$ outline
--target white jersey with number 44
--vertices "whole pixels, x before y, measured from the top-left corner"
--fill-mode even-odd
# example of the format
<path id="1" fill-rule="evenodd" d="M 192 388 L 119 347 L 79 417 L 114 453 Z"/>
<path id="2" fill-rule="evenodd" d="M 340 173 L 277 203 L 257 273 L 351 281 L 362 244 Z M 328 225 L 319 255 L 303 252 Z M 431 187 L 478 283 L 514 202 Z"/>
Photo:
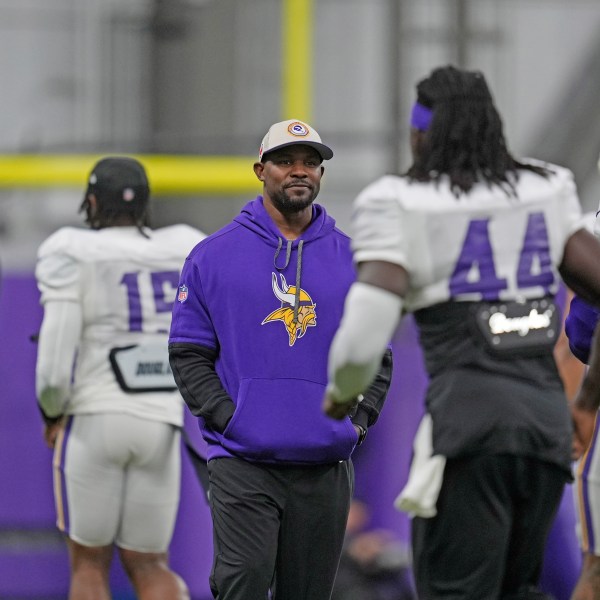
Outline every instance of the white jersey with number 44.
<path id="1" fill-rule="evenodd" d="M 355 201 L 353 220 L 355 261 L 385 261 L 400 265 L 408 271 L 411 283 L 405 306 L 412 311 L 446 301 L 504 301 L 536 298 L 557 292 L 559 280 L 558 269 L 566 241 L 578 229 L 583 227 L 581 209 L 572 175 L 568 169 L 539 162 L 553 172 L 546 178 L 526 170 L 520 170 L 515 187 L 517 195 L 507 193 L 498 187 L 477 182 L 469 194 L 454 195 L 446 178 L 438 184 L 411 182 L 405 177 L 385 176 L 365 188 Z"/>

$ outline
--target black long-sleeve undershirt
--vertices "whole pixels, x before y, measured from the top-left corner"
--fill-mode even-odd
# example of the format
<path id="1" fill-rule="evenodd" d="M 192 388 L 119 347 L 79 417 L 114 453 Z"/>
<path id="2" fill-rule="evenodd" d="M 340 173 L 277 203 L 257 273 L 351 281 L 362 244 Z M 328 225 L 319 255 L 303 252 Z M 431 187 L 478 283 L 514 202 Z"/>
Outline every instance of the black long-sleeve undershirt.
<path id="1" fill-rule="evenodd" d="M 223 387 L 215 368 L 217 352 L 211 348 L 189 343 L 174 343 L 169 345 L 169 355 L 170 363 L 178 388 L 191 412 L 196 416 L 204 419 L 208 427 L 219 433 L 223 432 L 235 410 L 235 404 Z M 376 422 L 386 399 L 391 381 L 393 363 L 391 351 L 388 349 L 384 355 L 380 369 L 375 379 L 365 393 L 363 401 L 357 406 L 356 412 L 351 418 L 353 423 L 366 429 Z"/>

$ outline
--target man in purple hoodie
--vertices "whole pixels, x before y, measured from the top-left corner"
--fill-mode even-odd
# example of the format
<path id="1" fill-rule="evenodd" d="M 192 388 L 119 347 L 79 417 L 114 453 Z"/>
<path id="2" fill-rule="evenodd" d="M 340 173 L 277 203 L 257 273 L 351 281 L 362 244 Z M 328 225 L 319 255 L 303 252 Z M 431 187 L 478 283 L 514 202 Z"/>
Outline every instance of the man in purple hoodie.
<path id="1" fill-rule="evenodd" d="M 263 194 L 247 204 L 232 222 L 197 245 L 184 264 L 174 309 L 169 344 L 171 364 L 179 389 L 192 413 L 196 416 L 208 446 L 209 494 L 213 522 L 214 560 L 210 583 L 214 597 L 220 600 L 265 600 L 268 596 L 290 600 L 327 600 L 330 596 L 340 556 L 354 480 L 350 455 L 379 416 L 391 379 L 392 355 L 386 352 L 377 378 L 366 392 L 348 405 L 346 416 L 337 422 L 322 414 L 321 403 L 327 381 L 327 357 L 330 344 L 341 319 L 345 296 L 355 277 L 349 238 L 340 231 L 322 206 L 315 203 L 324 169 L 321 163 L 334 155 L 312 127 L 296 119 L 273 124 L 263 139 L 254 171 L 263 186 Z"/>

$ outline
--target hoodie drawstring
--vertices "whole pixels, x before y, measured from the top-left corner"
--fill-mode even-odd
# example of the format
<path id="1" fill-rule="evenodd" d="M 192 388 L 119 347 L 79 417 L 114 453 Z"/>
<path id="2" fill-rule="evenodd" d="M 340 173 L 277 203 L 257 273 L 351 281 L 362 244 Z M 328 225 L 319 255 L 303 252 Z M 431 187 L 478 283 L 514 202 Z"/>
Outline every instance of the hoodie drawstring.
<path id="1" fill-rule="evenodd" d="M 297 324 L 298 322 L 298 317 L 300 301 L 301 280 L 302 258 L 302 252 L 304 240 L 300 239 L 298 245 L 298 253 L 296 269 L 295 298 L 294 296 L 294 313 L 293 322 Z M 286 249 L 286 257 L 284 266 L 277 266 L 277 259 L 283 245 L 283 240 L 280 236 L 278 243 L 278 246 L 274 258 L 274 266 L 278 271 L 282 271 L 288 266 L 290 259 L 292 248 L 292 241 L 288 239 Z"/>
<path id="2" fill-rule="evenodd" d="M 280 267 L 277 264 L 277 259 L 283 244 L 283 240 L 280 236 L 278 239 L 278 246 L 276 252 L 274 256 L 274 266 L 277 270 L 282 271 L 288 266 L 291 254 L 292 246 L 292 241 L 290 240 L 287 241 L 286 253 L 286 257 L 285 264 Z"/>
<path id="3" fill-rule="evenodd" d="M 295 292 L 294 313 L 294 317 L 293 322 L 298 324 L 298 315 L 300 302 L 301 280 L 302 253 L 303 244 L 304 240 L 300 240 L 298 246 L 298 253 L 296 269 L 296 283 Z"/>

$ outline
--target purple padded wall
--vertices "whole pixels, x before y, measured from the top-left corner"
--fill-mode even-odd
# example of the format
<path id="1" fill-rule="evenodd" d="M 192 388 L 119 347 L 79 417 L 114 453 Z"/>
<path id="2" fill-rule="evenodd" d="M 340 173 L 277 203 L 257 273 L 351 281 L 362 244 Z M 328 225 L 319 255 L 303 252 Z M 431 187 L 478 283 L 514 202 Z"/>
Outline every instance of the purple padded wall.
<path id="1" fill-rule="evenodd" d="M 42 315 L 37 288 L 32 274 L 4 274 L 0 290 L 0 472 L 3 483 L 0 487 L 0 598 L 66 598 L 69 574 L 66 546 L 56 535 L 51 469 L 52 453 L 45 445 L 42 438 L 42 422 L 36 405 L 34 378 L 36 347 L 29 337 L 39 331 Z M 206 600 L 211 597 L 208 585 L 208 575 L 212 558 L 212 542 L 208 507 L 188 459 L 184 456 L 182 471 L 182 499 L 171 551 L 171 564 L 187 581 L 194 600 Z M 115 600 L 133 598 L 132 590 L 119 564 L 115 560 L 111 574 L 111 584 Z M 192 422 L 191 435 L 196 435 L 196 427 Z"/>
<path id="2" fill-rule="evenodd" d="M 0 598 L 65 597 L 68 584 L 68 560 L 64 543 L 56 543 L 51 478 L 51 451 L 44 445 L 41 434 L 41 420 L 35 403 L 34 376 L 36 348 L 28 337 L 38 331 L 42 316 L 38 294 L 32 274 L 5 274 L 0 291 L 0 472 L 4 483 L 0 488 L 0 543 L 0 574 Z M 389 397 L 379 422 L 372 428 L 364 445 L 356 453 L 356 492 L 370 504 L 373 514 L 372 527 L 391 529 L 406 543 L 410 534 L 410 523 L 407 517 L 393 508 L 393 501 L 406 481 L 410 464 L 412 440 L 423 410 L 423 397 L 426 380 L 414 322 L 410 317 L 404 320 L 394 340 L 394 375 Z M 212 557 L 212 541 L 209 510 L 189 459 L 184 455 L 182 475 L 182 498 L 171 549 L 171 563 L 187 582 L 194 600 L 209 600 L 208 578 Z M 544 575 L 544 586 L 559 600 L 567 600 L 581 564 L 574 532 L 574 506 L 568 489 L 550 538 Z M 133 598 L 131 588 L 116 560 L 110 577 L 115 600 Z M 7 544 L 10 531 L 47 533 L 47 543 Z M 185 428 L 200 449 L 204 446 L 194 420 L 188 413 Z"/>

